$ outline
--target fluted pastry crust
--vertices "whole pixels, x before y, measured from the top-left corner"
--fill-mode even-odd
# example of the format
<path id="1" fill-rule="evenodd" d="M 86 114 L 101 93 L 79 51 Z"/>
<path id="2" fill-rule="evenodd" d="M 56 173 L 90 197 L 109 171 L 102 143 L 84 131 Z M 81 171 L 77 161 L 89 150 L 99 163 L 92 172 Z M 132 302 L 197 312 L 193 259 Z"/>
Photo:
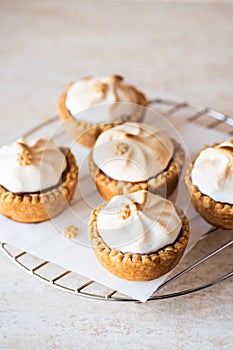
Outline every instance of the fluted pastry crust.
<path id="1" fill-rule="evenodd" d="M 73 139 L 84 146 L 92 148 L 94 145 L 96 140 L 101 133 L 109 129 L 126 121 L 121 119 L 115 121 L 111 123 L 100 123 L 96 124 L 82 121 L 75 118 L 66 107 L 66 101 L 67 93 L 69 89 L 74 83 L 70 83 L 67 88 L 65 92 L 60 96 L 58 103 L 58 112 L 61 119 L 64 123 L 65 129 L 68 135 Z M 138 91 L 135 87 L 129 86 L 138 94 L 138 104 L 142 106 L 147 106 L 147 100 L 144 94 Z M 136 113 L 130 117 L 127 121 L 139 122 L 143 119 L 144 111 L 140 109 L 138 113 Z"/>
<path id="2" fill-rule="evenodd" d="M 167 197 L 172 194 L 176 187 L 178 182 L 178 179 L 184 164 L 184 152 L 180 144 L 173 140 L 172 141 L 174 144 L 174 154 L 172 159 L 169 163 L 167 168 L 161 173 L 152 178 L 148 179 L 148 181 L 139 182 L 131 183 L 133 182 L 119 181 L 115 180 L 109 177 L 98 168 L 93 161 L 92 152 L 90 152 L 89 159 L 89 166 L 90 172 L 92 177 L 96 183 L 96 186 L 99 192 L 105 200 L 109 200 L 115 195 L 117 195 L 135 192 L 141 190 L 148 190 L 153 193 L 163 195 L 161 196 Z"/>
<path id="3" fill-rule="evenodd" d="M 62 152 L 66 155 L 67 167 L 62 176 L 61 183 L 50 189 L 41 192 L 31 193 L 13 193 L 6 189 L 0 185 L 0 213 L 18 222 L 31 223 L 39 222 L 48 220 L 57 215 L 65 209 L 71 200 L 75 190 L 78 174 L 78 168 L 74 157 L 69 149 L 64 148 L 60 148 Z"/>
<path id="4" fill-rule="evenodd" d="M 183 211 L 177 208 L 177 212 L 182 220 L 182 228 L 177 238 L 173 244 L 170 244 L 154 253 L 148 254 L 123 253 L 117 249 L 110 249 L 99 235 L 97 227 L 97 217 L 100 211 L 106 204 L 102 204 L 98 208 L 93 210 L 90 217 L 89 230 L 89 236 L 96 255 L 101 264 L 109 271 L 115 275 L 121 278 L 133 281 L 146 281 L 155 279 L 167 273 L 175 267 L 180 260 L 184 252 L 188 242 L 190 234 L 189 229 L 189 225 L 187 217 L 183 215 Z"/>
<path id="5" fill-rule="evenodd" d="M 201 192 L 199 190 L 197 186 L 192 184 L 191 175 L 192 170 L 195 162 L 195 159 L 194 162 L 190 163 L 187 168 L 186 173 L 185 181 L 190 194 L 192 203 L 197 212 L 208 222 L 214 226 L 229 230 L 233 229 L 233 205 L 216 201 L 207 195 L 205 195 Z M 196 159 L 202 150 L 207 149 L 206 145 L 198 154 L 195 158 Z M 216 146 L 217 144 L 213 145 Z"/>

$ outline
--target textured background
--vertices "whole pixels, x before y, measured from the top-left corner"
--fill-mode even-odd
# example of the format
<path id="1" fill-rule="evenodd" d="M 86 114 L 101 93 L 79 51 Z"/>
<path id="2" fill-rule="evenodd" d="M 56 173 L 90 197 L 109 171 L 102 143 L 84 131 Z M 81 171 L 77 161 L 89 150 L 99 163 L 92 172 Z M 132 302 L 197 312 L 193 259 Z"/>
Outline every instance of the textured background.
<path id="1" fill-rule="evenodd" d="M 193 102 L 214 108 L 222 112 L 233 115 L 233 44 L 233 2 L 190 2 L 124 1 L 94 1 L 78 2 L 74 0 L 64 1 L 6 1 L 0 0 L 0 56 L 1 122 L 0 137 L 1 143 L 9 141 L 36 124 L 56 114 L 56 101 L 68 82 L 93 74 L 109 74 L 116 73 L 124 75 L 128 81 L 140 87 L 152 97 L 167 97 Z M 121 347 L 127 349 L 156 348 L 169 349 L 229 349 L 232 342 L 232 282 L 228 281 L 221 285 L 196 294 L 176 299 L 144 304 L 107 303 L 87 300 L 63 293 L 45 285 L 25 274 L 0 254 L 0 349 L 74 349 L 101 348 L 114 349 Z M 214 247 L 215 242 L 212 238 L 209 246 Z M 200 250 L 205 253 L 206 246 Z M 229 239 L 225 233 L 224 240 Z"/>

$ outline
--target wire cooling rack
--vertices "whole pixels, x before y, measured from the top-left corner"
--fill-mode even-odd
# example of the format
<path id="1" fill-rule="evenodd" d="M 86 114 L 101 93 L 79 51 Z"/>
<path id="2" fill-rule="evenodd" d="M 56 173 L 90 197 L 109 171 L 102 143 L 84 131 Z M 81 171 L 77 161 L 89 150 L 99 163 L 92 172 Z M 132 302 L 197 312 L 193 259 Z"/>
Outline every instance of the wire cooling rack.
<path id="1" fill-rule="evenodd" d="M 159 287 L 153 295 L 147 301 L 166 299 L 189 294 L 208 288 L 223 282 L 233 276 L 232 265 L 232 246 L 233 240 L 228 238 L 232 236 L 233 231 L 227 231 L 219 233 L 219 229 L 213 227 L 207 232 L 203 232 L 202 238 L 197 245 L 183 260 L 180 266 L 180 270 Z M 110 301 L 120 301 L 135 302 L 136 300 L 119 293 L 115 290 L 112 290 L 73 272 L 62 268 L 48 261 L 42 260 L 26 252 L 15 248 L 6 243 L 0 243 L 0 250 L 13 262 L 19 267 L 30 274 L 34 277 L 58 289 L 88 298 Z M 207 129 L 215 129 L 225 132 L 229 137 L 233 136 L 233 118 L 208 108 L 189 104 L 185 102 L 179 103 L 172 101 L 158 98 L 150 101 L 150 106 L 157 111 L 162 113 L 174 124 L 181 122 L 184 114 L 188 123 L 197 123 Z M 25 136 L 32 134 L 44 127 L 57 121 L 58 117 L 53 117 L 29 131 Z M 208 281 L 205 280 L 208 275 Z"/>

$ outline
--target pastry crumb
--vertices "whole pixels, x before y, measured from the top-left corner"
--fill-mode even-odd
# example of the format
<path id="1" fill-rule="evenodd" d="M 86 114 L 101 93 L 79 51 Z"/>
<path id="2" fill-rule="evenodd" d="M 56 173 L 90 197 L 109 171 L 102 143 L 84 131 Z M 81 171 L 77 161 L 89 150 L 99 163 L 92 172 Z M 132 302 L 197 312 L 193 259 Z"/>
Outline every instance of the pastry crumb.
<path id="1" fill-rule="evenodd" d="M 26 166 L 31 165 L 32 161 L 32 157 L 28 146 L 21 142 L 17 142 L 18 146 L 20 146 L 21 150 L 17 155 L 17 162 L 18 162 L 20 166 Z"/>
<path id="2" fill-rule="evenodd" d="M 75 238 L 78 234 L 78 228 L 76 226 L 72 225 L 71 226 L 67 226 L 64 230 L 64 236 L 66 236 L 68 238 Z"/>

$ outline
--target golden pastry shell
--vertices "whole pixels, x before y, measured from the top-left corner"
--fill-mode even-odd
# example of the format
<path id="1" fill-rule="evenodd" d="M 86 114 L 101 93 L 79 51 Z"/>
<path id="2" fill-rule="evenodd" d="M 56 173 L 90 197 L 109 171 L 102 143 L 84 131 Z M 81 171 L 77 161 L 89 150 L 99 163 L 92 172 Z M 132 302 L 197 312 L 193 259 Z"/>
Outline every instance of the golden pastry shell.
<path id="1" fill-rule="evenodd" d="M 127 120 L 120 119 L 115 121 L 111 123 L 100 123 L 96 124 L 83 121 L 76 119 L 66 107 L 66 102 L 67 92 L 74 83 L 70 83 L 67 88 L 65 92 L 61 95 L 58 101 L 58 113 L 61 119 L 64 123 L 65 130 L 68 135 L 73 139 L 84 146 L 92 148 L 94 145 L 97 138 L 102 132 L 107 130 L 112 127 L 120 124 Z M 134 86 L 129 86 L 138 94 L 138 105 L 141 105 L 143 107 L 147 106 L 147 100 L 144 94 L 136 89 Z M 144 107 L 143 110 L 139 110 L 139 113 L 137 113 L 128 120 L 126 121 L 135 121 L 139 122 L 143 119 Z"/>
<path id="2" fill-rule="evenodd" d="M 187 168 L 186 173 L 185 181 L 190 194 L 192 203 L 197 212 L 209 223 L 217 227 L 229 230 L 233 229 L 233 205 L 226 203 L 216 201 L 207 195 L 205 195 L 200 191 L 196 185 L 192 184 L 191 175 L 192 171 L 195 161 L 201 152 L 210 146 L 204 146 L 196 156 L 194 162 L 190 163 Z M 213 148 L 219 144 L 217 143 L 212 146 Z"/>
<path id="3" fill-rule="evenodd" d="M 189 225 L 187 217 L 183 215 L 183 211 L 177 208 L 177 212 L 182 220 L 182 228 L 177 238 L 173 244 L 170 244 L 154 253 L 148 254 L 124 253 L 117 249 L 110 249 L 99 235 L 97 225 L 97 217 L 100 211 L 106 204 L 106 202 L 92 211 L 90 218 L 89 228 L 89 235 L 95 254 L 100 262 L 108 271 L 121 278 L 132 281 L 148 281 L 160 277 L 173 269 L 180 260 L 187 246 L 190 234 L 189 229 Z"/>
<path id="4" fill-rule="evenodd" d="M 39 222 L 48 220 L 57 215 L 65 209 L 72 198 L 75 190 L 78 174 L 78 168 L 74 157 L 70 150 L 62 147 L 59 149 L 66 155 L 67 167 L 62 176 L 61 183 L 50 189 L 41 192 L 31 193 L 13 193 L 6 189 L 0 185 L 0 213 L 16 221 L 27 223 Z"/>

